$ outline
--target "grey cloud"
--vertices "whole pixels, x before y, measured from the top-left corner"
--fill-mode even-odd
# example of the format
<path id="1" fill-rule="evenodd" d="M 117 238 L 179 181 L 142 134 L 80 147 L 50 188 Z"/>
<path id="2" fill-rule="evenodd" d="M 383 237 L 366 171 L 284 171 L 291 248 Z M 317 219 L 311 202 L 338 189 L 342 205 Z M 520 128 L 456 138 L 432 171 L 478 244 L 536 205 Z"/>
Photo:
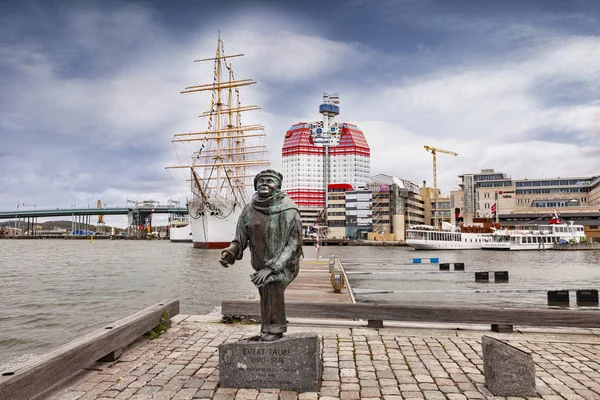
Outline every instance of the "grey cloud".
<path id="1" fill-rule="evenodd" d="M 106 203 L 122 203 L 125 196 L 184 197 L 189 193 L 185 173 L 164 170 L 165 165 L 182 163 L 190 147 L 178 154 L 170 142 L 173 133 L 194 129 L 197 115 L 208 105 L 206 98 L 179 95 L 179 89 L 210 77 L 211 68 L 190 62 L 195 58 L 213 55 L 217 25 L 224 25 L 222 33 L 228 51 L 247 54 L 234 65 L 239 78 L 254 78 L 259 84 L 244 91 L 243 103 L 260 105 L 263 110 L 247 120 L 265 123 L 273 166 L 279 166 L 284 131 L 295 122 L 317 120 L 322 92 L 341 92 L 341 120 L 358 124 L 365 133 L 372 149 L 372 173 L 392 173 L 418 182 L 431 180 L 431 156 L 421 148 L 425 144 L 460 152 L 456 159 L 440 159 L 439 181 L 443 191 L 455 186 L 457 174 L 492 166 L 514 175 L 526 172 L 531 176 L 552 170 L 561 175 L 581 175 L 600 168 L 594 145 L 600 131 L 597 105 L 591 103 L 599 56 L 594 28 L 598 9 L 584 10 L 584 2 L 569 8 L 556 2 L 527 2 L 516 12 L 498 2 L 478 2 L 477 7 L 465 8 L 461 2 L 382 2 L 379 7 L 349 1 L 316 14 L 313 3 L 264 2 L 259 8 L 237 2 L 230 15 L 206 7 L 200 24 L 196 7 L 190 2 L 111 3 L 64 6 L 42 3 L 30 13 L 19 7 L 8 16 L 0 16 L 0 85 L 0 158 L 1 176 L 0 209 L 12 208 L 16 198 L 43 198 L 46 205 L 71 205 L 74 194 L 83 203 L 101 198 Z M 577 163 L 565 156 L 561 152 L 577 153 Z M 565 133 L 575 139 L 563 144 L 560 140 Z M 531 155 L 530 145 L 544 154 Z"/>

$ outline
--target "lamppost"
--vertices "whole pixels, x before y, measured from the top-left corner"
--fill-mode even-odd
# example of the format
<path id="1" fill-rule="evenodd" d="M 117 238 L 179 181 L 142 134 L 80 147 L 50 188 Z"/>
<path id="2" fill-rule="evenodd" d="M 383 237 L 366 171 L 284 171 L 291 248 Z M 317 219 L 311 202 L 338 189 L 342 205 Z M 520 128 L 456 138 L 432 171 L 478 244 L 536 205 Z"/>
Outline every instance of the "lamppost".
<path id="1" fill-rule="evenodd" d="M 19 210 L 20 198 L 18 198 L 17 205 L 17 213 L 15 217 L 15 229 L 17 229 L 17 223 L 19 220 Z"/>
<path id="2" fill-rule="evenodd" d="M 498 224 L 499 224 L 499 200 L 498 191 L 495 191 L 495 202 L 493 208 L 493 212 L 495 215 L 495 223 Z"/>

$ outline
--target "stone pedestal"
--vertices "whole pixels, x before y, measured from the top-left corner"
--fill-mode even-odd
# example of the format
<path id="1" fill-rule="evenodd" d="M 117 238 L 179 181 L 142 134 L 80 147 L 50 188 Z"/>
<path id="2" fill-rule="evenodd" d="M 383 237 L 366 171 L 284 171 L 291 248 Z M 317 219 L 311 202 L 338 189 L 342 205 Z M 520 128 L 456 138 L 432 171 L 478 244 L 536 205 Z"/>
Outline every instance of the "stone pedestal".
<path id="1" fill-rule="evenodd" d="M 307 333 L 286 335 L 274 342 L 244 341 L 223 344 L 219 346 L 219 368 L 220 386 L 226 388 L 278 389 L 305 392 L 315 392 L 319 390 L 321 377 L 321 349 L 320 340 L 317 334 Z"/>
<path id="2" fill-rule="evenodd" d="M 489 391 L 496 396 L 536 396 L 535 381 L 535 365 L 531 355 L 503 341 L 487 336 L 482 336 L 482 343 L 485 383 Z"/>

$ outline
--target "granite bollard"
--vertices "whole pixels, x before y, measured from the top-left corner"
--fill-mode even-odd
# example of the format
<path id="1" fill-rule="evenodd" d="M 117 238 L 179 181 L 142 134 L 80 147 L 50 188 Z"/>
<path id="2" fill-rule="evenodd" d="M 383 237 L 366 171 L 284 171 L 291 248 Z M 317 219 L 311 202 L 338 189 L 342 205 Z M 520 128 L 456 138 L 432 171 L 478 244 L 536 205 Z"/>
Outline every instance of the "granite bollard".
<path id="1" fill-rule="evenodd" d="M 284 336 L 278 340 L 270 342 L 241 340 L 236 342 L 221 344 L 219 348 L 219 374 L 220 386 L 225 388 L 271 389 L 290 390 L 302 392 L 318 392 L 321 379 L 321 343 L 318 335 L 311 333 L 298 333 Z"/>
<path id="2" fill-rule="evenodd" d="M 503 341 L 487 336 L 482 336 L 482 343 L 485 383 L 489 391 L 496 396 L 536 396 L 535 381 L 535 365 L 531 355 Z"/>

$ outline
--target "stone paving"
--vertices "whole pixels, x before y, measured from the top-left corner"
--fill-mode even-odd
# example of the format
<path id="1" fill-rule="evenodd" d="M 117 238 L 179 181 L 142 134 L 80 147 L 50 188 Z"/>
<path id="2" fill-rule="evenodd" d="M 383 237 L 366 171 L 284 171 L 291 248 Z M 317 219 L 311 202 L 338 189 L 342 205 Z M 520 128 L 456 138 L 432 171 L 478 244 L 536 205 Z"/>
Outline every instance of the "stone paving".
<path id="1" fill-rule="evenodd" d="M 569 332 L 557 329 L 552 332 L 497 334 L 485 331 L 402 327 L 396 328 L 369 329 L 362 326 L 342 326 L 324 325 L 300 326 L 292 322 L 289 332 L 316 332 L 322 337 L 323 359 L 322 385 L 319 392 L 300 393 L 270 389 L 259 390 L 219 388 L 218 344 L 257 334 L 258 325 L 224 325 L 207 316 L 177 316 L 170 330 L 157 339 L 141 339 L 127 349 L 117 362 L 99 363 L 73 377 L 67 384 L 44 397 L 50 400 L 130 399 L 134 400 L 157 399 L 270 400 L 399 399 L 453 400 L 476 399 L 506 399 L 494 396 L 485 388 L 481 355 L 481 336 L 485 334 L 501 338 L 533 355 L 536 366 L 536 386 L 539 398 L 550 400 L 600 399 L 600 337 L 597 331 Z"/>

